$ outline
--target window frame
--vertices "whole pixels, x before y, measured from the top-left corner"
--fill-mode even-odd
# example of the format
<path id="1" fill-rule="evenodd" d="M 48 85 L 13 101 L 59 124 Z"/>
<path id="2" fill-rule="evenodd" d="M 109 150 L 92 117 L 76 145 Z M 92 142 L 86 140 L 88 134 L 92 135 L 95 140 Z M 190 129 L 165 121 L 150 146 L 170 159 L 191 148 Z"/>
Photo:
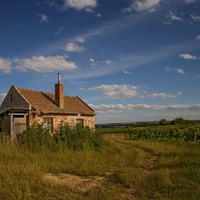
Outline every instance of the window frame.
<path id="1" fill-rule="evenodd" d="M 53 118 L 51 117 L 44 117 L 43 120 L 44 127 L 49 128 L 50 131 L 53 132 Z M 49 121 L 50 121 L 50 122 L 49 123 Z M 47 125 L 47 123 L 48 123 L 48 124 Z"/>
<path id="2" fill-rule="evenodd" d="M 76 121 L 76 126 L 78 126 L 82 128 L 84 128 L 84 119 L 82 118 L 77 118 Z"/>

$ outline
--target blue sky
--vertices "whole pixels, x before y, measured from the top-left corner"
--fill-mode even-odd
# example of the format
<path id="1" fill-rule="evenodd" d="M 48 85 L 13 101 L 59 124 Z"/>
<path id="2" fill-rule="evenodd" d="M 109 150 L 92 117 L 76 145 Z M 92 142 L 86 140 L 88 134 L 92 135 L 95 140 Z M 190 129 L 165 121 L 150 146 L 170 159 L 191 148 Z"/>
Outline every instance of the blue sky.
<path id="1" fill-rule="evenodd" d="M 50 92 L 54 92 L 54 85 L 57 81 L 57 73 L 61 73 L 61 81 L 65 86 L 65 95 L 78 96 L 91 106 L 96 112 L 96 123 L 150 121 L 164 119 L 171 120 L 177 117 L 182 117 L 186 119 L 200 119 L 200 94 L 199 90 L 200 80 L 200 0 L 43 0 L 8 0 L 1 2 L 0 13 L 0 104 L 12 85 L 29 89 Z"/>

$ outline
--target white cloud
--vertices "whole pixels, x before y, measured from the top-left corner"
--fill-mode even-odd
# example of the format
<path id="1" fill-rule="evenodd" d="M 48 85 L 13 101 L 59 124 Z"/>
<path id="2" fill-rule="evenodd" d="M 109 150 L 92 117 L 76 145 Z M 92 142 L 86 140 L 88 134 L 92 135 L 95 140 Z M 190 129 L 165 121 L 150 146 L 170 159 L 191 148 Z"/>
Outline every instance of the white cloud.
<path id="1" fill-rule="evenodd" d="M 89 8 L 91 9 L 96 7 L 97 5 L 97 0 L 64 0 L 63 10 L 64 8 L 64 10 L 68 8 L 75 8 L 76 10 L 80 10 L 84 9 Z"/>
<path id="2" fill-rule="evenodd" d="M 101 17 L 101 14 L 99 13 L 96 14 L 97 17 Z"/>
<path id="3" fill-rule="evenodd" d="M 90 58 L 89 60 L 90 62 L 94 62 L 96 61 L 92 58 Z"/>
<path id="4" fill-rule="evenodd" d="M 185 71 L 181 68 L 173 68 L 171 69 L 168 65 L 165 69 L 165 71 L 170 72 L 171 71 L 175 71 L 179 73 L 180 74 L 185 74 Z"/>
<path id="5" fill-rule="evenodd" d="M 84 43 L 85 41 L 85 39 L 80 37 L 76 37 L 75 41 L 79 43 Z"/>
<path id="6" fill-rule="evenodd" d="M 63 26 L 59 28 L 58 31 L 54 32 L 55 35 L 56 33 L 56 35 L 60 33 L 65 27 L 64 28 Z"/>
<path id="7" fill-rule="evenodd" d="M 132 72 L 124 70 L 123 73 L 126 74 L 131 74 Z"/>
<path id="8" fill-rule="evenodd" d="M 175 12 L 174 14 L 171 10 L 170 12 L 166 14 L 166 19 L 170 21 L 183 21 L 183 18 L 179 17 L 176 15 L 175 16 Z"/>
<path id="9" fill-rule="evenodd" d="M 0 106 L 6 96 L 7 94 L 8 93 L 4 93 L 0 94 Z"/>
<path id="10" fill-rule="evenodd" d="M 195 56 L 193 56 L 189 54 L 179 54 L 179 57 L 182 58 L 186 59 L 187 60 L 191 59 L 192 60 L 196 60 L 198 58 Z"/>
<path id="11" fill-rule="evenodd" d="M 197 0 L 185 0 L 183 1 L 187 4 L 193 3 Z"/>
<path id="12" fill-rule="evenodd" d="M 196 37 L 199 41 L 200 39 L 200 35 L 197 35 Z"/>
<path id="13" fill-rule="evenodd" d="M 177 68 L 176 71 L 180 74 L 185 74 L 185 71 L 183 69 L 179 68 Z"/>
<path id="14" fill-rule="evenodd" d="M 89 60 L 90 62 L 94 62 L 96 61 L 92 58 L 90 58 Z"/>
<path id="15" fill-rule="evenodd" d="M 111 65 L 112 64 L 112 60 L 108 59 L 109 60 L 99 61 L 95 60 L 94 58 L 90 58 L 89 61 L 91 64 L 91 66 L 96 66 L 99 64 L 103 65 L 101 64 L 106 65 L 104 64 L 108 65 Z"/>
<path id="16" fill-rule="evenodd" d="M 178 111 L 195 110 L 200 110 L 200 104 L 195 104 L 191 105 L 185 104 L 162 105 L 164 106 L 157 105 L 141 104 L 125 104 L 127 105 L 119 104 L 103 104 L 97 105 L 89 104 L 89 106 L 95 110 L 97 112 L 104 112 L 104 113 L 113 111 L 111 112 L 128 111 L 173 111 L 177 110 Z"/>
<path id="17" fill-rule="evenodd" d="M 108 66 L 109 65 L 113 62 L 110 60 L 105 60 L 105 62 Z"/>
<path id="18" fill-rule="evenodd" d="M 200 21 L 200 16 L 197 16 L 193 14 L 190 15 L 192 19 L 196 22 Z"/>
<path id="19" fill-rule="evenodd" d="M 2 73 L 7 73 L 7 74 L 11 72 L 11 67 L 12 63 L 10 59 L 9 58 L 7 59 L 0 57 L 0 71 L 4 72 Z"/>
<path id="20" fill-rule="evenodd" d="M 85 11 L 89 13 L 94 13 L 93 9 L 87 7 L 86 9 L 85 7 Z"/>
<path id="21" fill-rule="evenodd" d="M 89 59 L 90 65 L 90 66 L 95 67 L 93 69 L 97 70 L 97 67 L 98 65 L 100 63 L 93 58 L 91 58 Z"/>
<path id="22" fill-rule="evenodd" d="M 98 91 L 102 92 L 104 97 L 110 99 L 123 99 L 136 97 L 141 98 L 174 98 L 179 97 L 182 93 L 183 92 L 179 92 L 176 94 L 158 93 L 147 94 L 149 93 L 146 91 L 140 91 L 138 86 L 127 85 L 123 84 L 119 85 L 113 84 L 115 85 L 102 85 L 89 88 L 87 89 L 93 91 Z"/>
<path id="23" fill-rule="evenodd" d="M 168 94 L 164 93 L 153 93 L 149 96 L 152 98 L 175 98 L 181 95 L 183 93 L 180 92 L 175 95 Z"/>
<path id="24" fill-rule="evenodd" d="M 47 56 L 49 57 L 40 56 L 36 57 L 34 56 L 30 59 L 23 59 L 15 58 L 14 60 L 18 65 L 16 68 L 17 70 L 25 72 L 26 71 L 30 70 L 35 71 L 40 73 L 47 72 L 51 72 L 55 70 L 73 70 L 77 68 L 77 67 L 74 62 L 70 62 L 66 60 L 64 56 Z"/>
<path id="25" fill-rule="evenodd" d="M 82 52 L 86 50 L 85 48 L 74 43 L 70 42 L 69 44 L 68 42 L 65 48 L 66 51 L 71 52 Z"/>
<path id="26" fill-rule="evenodd" d="M 121 99 L 127 98 L 131 98 L 136 96 L 138 95 L 137 90 L 139 89 L 135 86 L 127 85 L 124 84 L 120 85 L 102 85 L 89 88 L 89 90 L 96 91 L 101 91 L 105 97 L 105 98 L 114 99 L 118 99 L 123 98 Z"/>
<path id="27" fill-rule="evenodd" d="M 131 12 L 132 10 L 139 11 L 149 10 L 151 12 L 155 11 L 155 7 L 156 9 L 157 5 L 158 7 L 161 0 L 137 0 L 133 2 L 130 6 L 131 7 L 129 7 L 124 10 Z"/>
<path id="28" fill-rule="evenodd" d="M 46 15 L 42 14 L 38 14 L 38 17 L 40 17 L 40 22 L 49 22 L 49 17 Z"/>

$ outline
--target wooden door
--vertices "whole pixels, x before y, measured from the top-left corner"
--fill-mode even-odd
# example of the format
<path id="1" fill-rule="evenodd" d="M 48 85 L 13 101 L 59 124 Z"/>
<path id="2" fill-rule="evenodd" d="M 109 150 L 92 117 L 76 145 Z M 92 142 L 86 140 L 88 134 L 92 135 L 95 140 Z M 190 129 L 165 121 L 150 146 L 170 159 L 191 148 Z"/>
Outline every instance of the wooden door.
<path id="1" fill-rule="evenodd" d="M 14 115 L 13 118 L 14 132 L 14 134 L 15 136 L 22 133 L 25 129 L 26 131 L 26 115 Z"/>

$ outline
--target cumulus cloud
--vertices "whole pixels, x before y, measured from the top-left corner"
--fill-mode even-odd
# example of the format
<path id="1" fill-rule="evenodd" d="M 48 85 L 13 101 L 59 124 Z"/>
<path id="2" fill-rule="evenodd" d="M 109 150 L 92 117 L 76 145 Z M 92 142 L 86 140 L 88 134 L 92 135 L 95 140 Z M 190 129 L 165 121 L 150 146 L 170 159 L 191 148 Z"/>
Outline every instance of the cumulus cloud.
<path id="1" fill-rule="evenodd" d="M 70 62 L 66 60 L 64 56 L 47 56 L 49 57 L 40 56 L 36 57 L 34 56 L 30 59 L 23 59 L 15 58 L 14 61 L 15 63 L 16 61 L 17 65 L 16 69 L 24 72 L 30 70 L 35 71 L 40 73 L 47 72 L 51 72 L 55 70 L 73 70 L 77 68 L 77 67 L 74 62 Z"/>
<path id="2" fill-rule="evenodd" d="M 0 71 L 2 71 L 2 72 L 7 74 L 11 72 L 11 68 L 12 64 L 11 60 L 9 58 L 7 59 L 0 57 Z"/>
<path id="3" fill-rule="evenodd" d="M 98 67 L 99 62 L 94 59 L 95 58 L 89 58 L 90 66 L 94 67 L 96 70 L 97 65 Z"/>
<path id="4" fill-rule="evenodd" d="M 102 85 L 89 88 L 87 89 L 93 91 L 98 91 L 102 92 L 102 93 L 105 98 L 112 99 L 123 99 L 136 97 L 141 98 L 174 98 L 179 96 L 183 93 L 179 92 L 176 94 L 158 93 L 154 93 L 150 94 L 149 95 L 147 91 L 141 91 L 139 87 L 130 85 L 127 85 L 123 84 L 119 85 L 113 84 L 115 85 Z"/>
<path id="5" fill-rule="evenodd" d="M 190 55 L 192 54 L 179 54 L 179 57 L 187 60 L 196 60 L 198 58 L 195 56 Z"/>
<path id="6" fill-rule="evenodd" d="M 200 16 L 199 16 L 192 14 L 190 15 L 192 19 L 196 22 L 200 21 Z"/>
<path id="7" fill-rule="evenodd" d="M 89 90 L 96 91 L 101 91 L 103 94 L 105 98 L 114 99 L 119 99 L 130 98 L 134 97 L 138 95 L 137 90 L 138 90 L 137 86 L 134 86 L 122 84 L 123 85 L 102 85 L 89 88 Z"/>
<path id="8" fill-rule="evenodd" d="M 183 18 L 178 16 L 174 13 L 171 11 L 170 12 L 166 14 L 166 19 L 170 21 L 183 21 Z"/>
<path id="9" fill-rule="evenodd" d="M 162 105 L 164 106 L 157 105 L 141 104 L 125 104 L 127 105 L 119 104 L 102 104 L 98 105 L 90 104 L 88 105 L 95 110 L 97 112 L 102 112 L 106 113 L 107 112 L 111 112 L 128 111 L 173 111 L 178 110 L 176 111 L 196 110 L 200 110 L 200 104 L 195 104 L 191 105 L 185 104 Z"/>
<path id="10" fill-rule="evenodd" d="M 170 68 L 168 65 L 165 69 L 165 71 L 170 72 L 171 71 L 175 71 L 179 73 L 180 74 L 185 74 L 185 71 L 181 68 Z"/>
<path id="11" fill-rule="evenodd" d="M 49 22 L 49 17 L 46 15 L 42 14 L 38 14 L 38 17 L 40 17 L 40 22 Z"/>
<path id="12" fill-rule="evenodd" d="M 94 58 L 90 58 L 89 61 L 91 62 L 95 62 Z"/>
<path id="13" fill-rule="evenodd" d="M 76 37 L 75 40 L 75 42 L 82 43 L 86 42 L 85 41 L 85 39 L 80 37 Z"/>
<path id="14" fill-rule="evenodd" d="M 151 12 L 155 11 L 156 7 L 160 5 L 159 4 L 161 0 L 137 0 L 133 2 L 126 10 L 130 12 L 134 10 L 136 11 L 140 11 L 149 10 Z"/>
<path id="15" fill-rule="evenodd" d="M 108 65 L 110 65 L 112 62 L 110 59 L 109 60 L 105 60 L 105 63 Z"/>
<path id="16" fill-rule="evenodd" d="M 65 48 L 65 51 L 72 52 L 82 52 L 86 50 L 85 48 L 74 43 L 70 42 L 69 44 L 68 42 Z"/>
<path id="17" fill-rule="evenodd" d="M 8 93 L 3 93 L 1 94 L 0 95 L 0 106 L 1 104 L 2 103 L 4 99 L 7 94 Z"/>
<path id="18" fill-rule="evenodd" d="M 196 39 L 200 40 L 200 35 L 198 35 L 197 34 Z"/>
<path id="19" fill-rule="evenodd" d="M 68 8 L 73 8 L 77 10 L 88 9 L 88 8 L 92 9 L 96 7 L 97 5 L 97 0 L 63 0 L 64 2 L 63 8 L 64 10 Z"/>
<path id="20" fill-rule="evenodd" d="M 181 68 L 177 68 L 176 71 L 180 74 L 185 74 L 185 71 Z"/>

